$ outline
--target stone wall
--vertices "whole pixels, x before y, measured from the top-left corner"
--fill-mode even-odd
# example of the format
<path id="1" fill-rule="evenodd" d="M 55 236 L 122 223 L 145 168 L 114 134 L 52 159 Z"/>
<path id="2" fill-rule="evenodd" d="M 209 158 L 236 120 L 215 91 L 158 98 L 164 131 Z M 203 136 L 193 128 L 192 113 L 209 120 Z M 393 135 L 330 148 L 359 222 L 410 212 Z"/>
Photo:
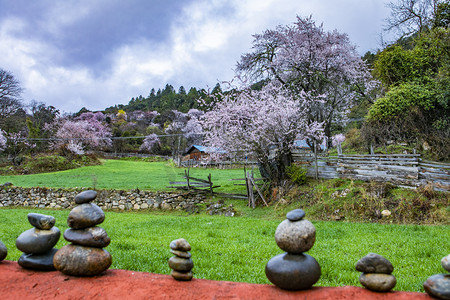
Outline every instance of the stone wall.
<path id="1" fill-rule="evenodd" d="M 205 195 L 198 194 L 166 192 L 155 192 L 135 190 L 126 191 L 120 190 L 98 190 L 98 196 L 94 202 L 104 210 L 132 211 L 153 209 L 172 210 L 185 210 L 192 213 L 198 212 L 202 204 L 207 202 Z M 86 189 L 62 189 L 40 188 L 25 188 L 10 186 L 0 188 L 0 207 L 30 207 L 43 208 L 70 209 L 75 206 L 74 198 L 77 194 Z"/>

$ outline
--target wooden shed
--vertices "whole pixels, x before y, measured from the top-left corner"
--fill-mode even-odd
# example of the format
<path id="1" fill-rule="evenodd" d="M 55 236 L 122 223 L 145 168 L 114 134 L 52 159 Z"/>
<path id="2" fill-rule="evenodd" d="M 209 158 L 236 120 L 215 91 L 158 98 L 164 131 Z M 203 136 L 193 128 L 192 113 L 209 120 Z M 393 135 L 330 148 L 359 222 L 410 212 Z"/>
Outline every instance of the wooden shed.
<path id="1" fill-rule="evenodd" d="M 205 156 L 209 156 L 206 152 L 206 147 L 199 145 L 192 145 L 186 153 L 186 156 L 188 156 L 188 159 L 195 160 L 201 160 L 201 158 Z"/>

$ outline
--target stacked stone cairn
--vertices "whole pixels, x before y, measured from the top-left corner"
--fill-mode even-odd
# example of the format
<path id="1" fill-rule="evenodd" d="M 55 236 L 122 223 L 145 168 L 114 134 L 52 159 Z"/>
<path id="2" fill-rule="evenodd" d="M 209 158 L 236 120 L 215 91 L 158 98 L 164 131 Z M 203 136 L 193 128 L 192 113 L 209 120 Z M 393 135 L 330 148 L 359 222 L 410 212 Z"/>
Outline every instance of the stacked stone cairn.
<path id="1" fill-rule="evenodd" d="M 105 271 L 110 267 L 112 260 L 111 254 L 102 248 L 109 245 L 110 239 L 103 228 L 96 226 L 104 221 L 105 217 L 104 213 L 101 208 L 91 202 L 96 198 L 98 192 L 90 190 L 79 193 L 75 198 L 75 203 L 79 205 L 72 209 L 69 214 L 67 222 L 69 227 L 64 233 L 64 238 L 72 243 L 63 247 L 55 254 L 53 262 L 56 269 L 61 272 L 67 275 L 78 276 L 95 276 Z"/>
<path id="2" fill-rule="evenodd" d="M 60 237 L 60 230 L 54 226 L 56 219 L 52 216 L 34 213 L 31 213 L 27 215 L 29 223 L 34 227 L 22 233 L 16 240 L 16 246 L 20 251 L 24 252 L 18 260 L 18 264 L 23 268 L 40 270 L 45 271 L 50 271 L 55 270 L 53 263 L 53 258 L 58 249 L 54 248 Z"/>
<path id="3" fill-rule="evenodd" d="M 441 299 L 450 299 L 450 274 L 449 273 L 445 274 L 438 274 L 430 276 L 423 284 L 425 291 L 430 295 L 436 298 Z M 448 272 L 450 272 L 450 254 L 441 259 L 441 264 L 444 269 Z"/>
<path id="4" fill-rule="evenodd" d="M 316 229 L 312 223 L 304 218 L 305 212 L 301 209 L 296 209 L 286 214 L 287 219 L 280 223 L 275 232 L 275 239 L 278 246 L 286 252 L 270 259 L 265 268 L 265 272 L 268 279 L 279 288 L 289 290 L 300 290 L 309 288 L 318 281 L 321 275 L 321 270 L 320 266 L 314 257 L 304 253 L 314 246 Z"/>
<path id="5" fill-rule="evenodd" d="M 171 253 L 176 256 L 171 257 L 168 261 L 169 266 L 172 270 L 171 274 L 174 279 L 181 281 L 187 281 L 191 280 L 193 276 L 192 269 L 194 265 L 192 260 L 190 251 L 191 247 L 189 243 L 184 239 L 178 239 L 170 242 Z"/>
<path id="6" fill-rule="evenodd" d="M 380 255 L 374 253 L 370 253 L 359 260 L 356 265 L 356 270 L 362 273 L 359 278 L 360 283 L 365 287 L 370 290 L 378 292 L 387 292 L 394 288 L 396 284 L 396 278 L 391 273 L 393 272 L 394 268 L 390 261 Z"/>
<path id="7" fill-rule="evenodd" d="M 0 262 L 4 260 L 6 258 L 8 253 L 7 248 L 3 242 L 1 240 L 0 242 Z"/>

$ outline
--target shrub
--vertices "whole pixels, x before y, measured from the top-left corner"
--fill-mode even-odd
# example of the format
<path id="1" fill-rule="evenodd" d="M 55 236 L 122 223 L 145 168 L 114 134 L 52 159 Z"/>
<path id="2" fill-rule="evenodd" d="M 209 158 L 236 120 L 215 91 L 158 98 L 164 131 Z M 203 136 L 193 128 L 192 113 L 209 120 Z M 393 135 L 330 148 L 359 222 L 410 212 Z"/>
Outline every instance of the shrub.
<path id="1" fill-rule="evenodd" d="M 61 156 L 53 155 L 48 155 L 46 156 L 40 155 L 29 159 L 26 163 L 24 167 L 28 169 L 31 173 L 35 173 L 66 170 L 72 168 L 73 168 L 72 163 L 66 158 Z"/>
<path id="2" fill-rule="evenodd" d="M 287 174 L 292 182 L 299 185 L 305 184 L 307 180 L 306 176 L 307 172 L 307 169 L 298 165 L 293 164 L 286 168 Z"/>

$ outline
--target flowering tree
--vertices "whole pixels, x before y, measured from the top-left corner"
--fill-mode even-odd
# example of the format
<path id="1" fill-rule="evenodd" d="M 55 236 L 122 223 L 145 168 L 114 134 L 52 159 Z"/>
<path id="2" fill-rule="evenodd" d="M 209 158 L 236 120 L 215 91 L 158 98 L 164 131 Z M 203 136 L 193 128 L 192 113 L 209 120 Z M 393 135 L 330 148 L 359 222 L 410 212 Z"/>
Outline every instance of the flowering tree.
<path id="1" fill-rule="evenodd" d="M 190 109 L 187 114 L 188 118 L 187 122 L 182 130 L 184 135 L 187 139 L 189 144 L 200 144 L 202 140 L 203 136 L 203 132 L 202 125 L 200 120 L 201 118 L 204 114 L 204 112 L 196 109 Z"/>
<path id="2" fill-rule="evenodd" d="M 80 117 L 73 121 L 69 120 L 59 120 L 59 125 L 55 135 L 56 141 L 53 146 L 53 148 L 57 148 L 63 151 L 64 154 L 66 149 L 73 154 L 84 154 L 84 150 L 89 149 L 100 149 L 111 146 L 111 133 L 110 129 L 98 120 L 103 118 L 99 115 L 88 113 L 80 115 Z"/>
<path id="3" fill-rule="evenodd" d="M 279 26 L 273 30 L 267 30 L 263 33 L 254 35 L 253 51 L 242 56 L 237 66 L 238 74 L 242 77 L 247 77 L 254 82 L 262 80 L 268 81 L 273 80 L 279 82 L 288 89 L 293 96 L 303 92 L 304 96 L 300 100 L 309 99 L 322 101 L 310 101 L 311 105 L 306 112 L 309 124 L 316 122 L 323 123 L 325 135 L 331 143 L 331 126 L 333 122 L 343 122 L 352 103 L 362 97 L 369 97 L 370 92 L 377 84 L 372 78 L 367 66 L 360 57 L 346 35 L 336 31 L 326 32 L 322 26 L 317 26 L 311 17 L 307 18 L 297 17 L 297 22 L 292 26 Z"/>
<path id="4" fill-rule="evenodd" d="M 335 147 L 337 147 L 338 154 L 341 155 L 342 155 L 342 144 L 345 140 L 345 135 L 343 134 L 337 134 L 332 137 L 332 145 Z"/>
<path id="5" fill-rule="evenodd" d="M 27 131 L 21 131 L 19 132 L 15 132 L 7 133 L 6 136 L 5 152 L 9 154 L 11 157 L 14 165 L 19 165 L 21 161 L 20 156 L 36 146 L 36 145 L 27 141 Z"/>
<path id="6" fill-rule="evenodd" d="M 247 88 L 239 92 L 230 93 L 223 95 L 222 101 L 217 102 L 213 108 L 202 117 L 205 133 L 205 142 L 209 146 L 221 149 L 231 153 L 241 151 L 254 153 L 261 167 L 261 173 L 271 179 L 275 184 L 279 184 L 282 180 L 286 178 L 285 167 L 291 164 L 293 142 L 297 138 L 319 138 L 321 134 L 321 124 L 317 122 L 308 122 L 307 113 L 307 108 L 315 100 L 310 100 L 304 92 L 300 96 L 304 101 L 297 101 L 280 83 L 270 83 L 258 91 Z M 271 150 L 275 153 L 271 157 Z"/>
<path id="7" fill-rule="evenodd" d="M 0 128 L 0 152 L 3 152 L 5 150 L 7 141 L 6 137 L 3 134 L 3 132 Z"/>
<path id="8" fill-rule="evenodd" d="M 140 147 L 140 151 L 146 151 L 151 152 L 156 145 L 160 145 L 160 141 L 157 135 L 155 134 L 151 134 L 147 136 L 146 136 L 141 146 Z"/>

